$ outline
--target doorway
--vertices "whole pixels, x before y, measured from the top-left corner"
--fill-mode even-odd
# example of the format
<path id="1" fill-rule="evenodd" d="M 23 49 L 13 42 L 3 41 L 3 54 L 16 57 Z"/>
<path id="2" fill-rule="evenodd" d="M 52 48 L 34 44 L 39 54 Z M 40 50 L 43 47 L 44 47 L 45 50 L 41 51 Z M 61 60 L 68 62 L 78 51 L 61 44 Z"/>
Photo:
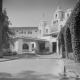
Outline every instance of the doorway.
<path id="1" fill-rule="evenodd" d="M 39 42 L 39 51 L 42 52 L 44 51 L 45 47 L 45 42 Z"/>
<path id="2" fill-rule="evenodd" d="M 52 49 L 53 53 L 56 53 L 57 47 L 57 42 L 52 42 Z"/>

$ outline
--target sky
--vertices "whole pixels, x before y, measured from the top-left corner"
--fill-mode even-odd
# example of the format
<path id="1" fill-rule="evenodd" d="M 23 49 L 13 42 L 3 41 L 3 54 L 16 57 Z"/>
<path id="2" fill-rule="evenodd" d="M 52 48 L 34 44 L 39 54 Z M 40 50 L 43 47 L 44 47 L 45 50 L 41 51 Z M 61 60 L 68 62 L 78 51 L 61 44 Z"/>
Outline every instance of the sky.
<path id="1" fill-rule="evenodd" d="M 10 22 L 11 20 L 12 26 L 10 27 L 14 26 L 12 27 L 38 27 L 40 22 L 43 18 L 43 12 L 44 14 L 44 19 L 47 21 L 48 25 L 51 25 L 51 22 L 53 18 L 54 13 L 56 10 L 58 6 L 62 6 L 61 7 L 64 12 L 68 11 L 66 10 L 71 8 L 73 9 L 78 1 L 79 0 L 3 0 L 3 9 L 6 8 L 7 14 L 9 18 Z"/>

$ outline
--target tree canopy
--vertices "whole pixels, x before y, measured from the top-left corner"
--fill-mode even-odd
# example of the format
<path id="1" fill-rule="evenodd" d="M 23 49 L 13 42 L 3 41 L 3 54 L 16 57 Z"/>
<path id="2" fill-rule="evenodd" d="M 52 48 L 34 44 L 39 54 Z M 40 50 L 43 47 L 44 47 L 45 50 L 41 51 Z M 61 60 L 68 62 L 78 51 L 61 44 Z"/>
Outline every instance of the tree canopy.
<path id="1" fill-rule="evenodd" d="M 61 41 L 62 37 L 61 35 L 65 35 L 63 37 L 65 43 L 64 48 L 65 46 L 65 54 L 69 54 L 69 53 L 73 52 L 73 54 L 75 58 L 75 60 L 76 60 L 80 61 L 80 0 L 79 0 L 75 7 L 74 8 L 71 14 L 66 23 L 64 27 L 64 30 L 62 29 L 59 35 L 59 44 L 62 45 L 64 44 L 61 43 L 62 39 Z"/>
<path id="2" fill-rule="evenodd" d="M 10 23 L 9 18 L 7 15 L 6 9 L 5 8 L 2 12 L 2 43 L 3 45 L 11 41 L 10 39 L 11 39 L 14 34 L 11 30 L 10 31 L 9 25 L 11 25 L 11 21 Z"/>

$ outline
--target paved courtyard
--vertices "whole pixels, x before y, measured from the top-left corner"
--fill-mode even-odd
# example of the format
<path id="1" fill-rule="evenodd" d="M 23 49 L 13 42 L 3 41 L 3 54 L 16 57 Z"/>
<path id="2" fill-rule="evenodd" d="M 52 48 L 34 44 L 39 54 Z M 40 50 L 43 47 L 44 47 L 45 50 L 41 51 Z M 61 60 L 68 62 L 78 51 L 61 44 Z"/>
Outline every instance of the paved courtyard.
<path id="1" fill-rule="evenodd" d="M 57 74 L 63 72 L 63 70 L 64 64 L 62 59 L 57 58 L 57 56 L 55 55 L 49 55 L 43 56 L 45 55 L 33 58 L 27 58 L 27 56 L 23 58 L 9 61 L 1 62 L 0 63 L 0 80 L 59 80 L 59 75 Z"/>

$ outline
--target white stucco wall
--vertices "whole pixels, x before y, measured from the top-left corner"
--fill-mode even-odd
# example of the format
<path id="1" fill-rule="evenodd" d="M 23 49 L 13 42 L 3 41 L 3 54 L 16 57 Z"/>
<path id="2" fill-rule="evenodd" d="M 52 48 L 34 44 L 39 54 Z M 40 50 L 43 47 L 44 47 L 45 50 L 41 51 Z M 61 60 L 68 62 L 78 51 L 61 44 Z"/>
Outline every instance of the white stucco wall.
<path id="1" fill-rule="evenodd" d="M 22 48 L 23 40 L 21 39 L 19 39 L 15 41 L 14 46 L 12 50 L 12 51 L 16 51 L 18 54 L 22 54 Z"/>
<path id="2" fill-rule="evenodd" d="M 30 37 L 34 38 L 38 37 L 38 30 L 36 29 L 30 29 L 26 30 L 22 29 L 24 30 L 18 30 L 18 33 L 17 31 L 16 33 L 17 29 L 16 31 L 15 29 L 16 34 L 15 37 Z M 28 34 L 28 31 L 31 31 L 32 33 L 33 34 Z M 24 31 L 27 33 L 23 33 L 23 34 L 19 32 Z"/>
<path id="3" fill-rule="evenodd" d="M 48 45 L 51 53 L 52 51 L 52 49 L 53 45 L 52 47 L 52 42 L 57 42 L 57 54 L 58 52 L 58 43 L 57 38 L 56 38 L 49 36 L 44 36 L 45 33 L 46 35 L 46 29 L 48 29 L 48 34 L 50 34 L 54 32 L 59 32 L 61 30 L 61 26 L 64 26 L 68 18 L 67 15 L 68 13 L 70 15 L 72 11 L 72 9 L 67 10 L 65 13 L 62 11 L 60 7 L 58 7 L 58 8 L 55 12 L 53 16 L 53 18 L 51 22 L 51 26 L 48 26 L 46 21 L 45 20 L 41 20 L 40 25 L 39 23 L 39 27 L 35 28 L 36 27 L 29 28 L 31 27 L 26 28 L 24 27 L 20 28 L 16 28 L 14 29 L 15 35 L 15 37 L 28 37 L 35 38 L 44 39 L 50 42 L 46 42 L 45 40 L 45 47 L 48 47 Z M 30 40 L 26 40 L 20 39 L 19 40 L 15 42 L 15 46 L 14 50 L 18 52 L 20 55 L 22 52 L 22 47 L 23 43 L 27 43 L 29 46 L 29 50 L 31 53 L 32 49 L 32 43 L 34 43 L 34 48 L 36 48 L 36 50 L 39 50 L 39 46 L 38 41 L 34 41 L 33 39 L 29 41 Z M 27 32 L 29 31 L 33 32 L 30 34 Z M 55 24 L 54 20 L 55 21 L 57 22 Z M 41 33 L 38 31 L 41 30 Z M 56 16 L 57 13 L 57 18 Z M 53 23 L 54 22 L 54 25 Z"/>
<path id="4" fill-rule="evenodd" d="M 18 54 L 22 54 L 22 47 L 23 41 L 24 40 L 20 39 L 18 41 Z"/>
<path id="5" fill-rule="evenodd" d="M 18 47 L 19 41 L 15 41 L 13 51 L 16 51 L 18 54 Z"/>

